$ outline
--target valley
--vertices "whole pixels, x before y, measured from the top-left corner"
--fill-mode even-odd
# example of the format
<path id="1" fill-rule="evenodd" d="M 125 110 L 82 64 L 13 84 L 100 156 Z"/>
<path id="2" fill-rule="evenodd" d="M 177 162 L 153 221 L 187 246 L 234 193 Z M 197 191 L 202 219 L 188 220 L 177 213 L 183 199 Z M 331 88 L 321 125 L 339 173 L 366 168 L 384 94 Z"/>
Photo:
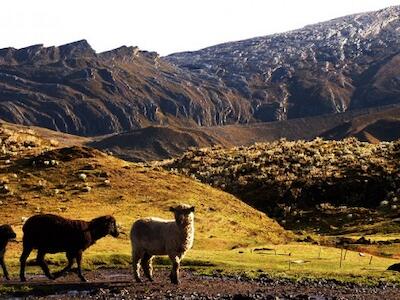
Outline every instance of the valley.
<path id="1" fill-rule="evenodd" d="M 11 224 L 18 237 L 9 243 L 6 258 L 12 281 L 0 280 L 0 297 L 123 299 L 164 298 L 185 299 L 380 299 L 397 299 L 400 288 L 399 265 L 400 245 L 400 5 L 380 10 L 347 16 L 286 32 L 215 45 L 196 51 L 176 53 L 163 57 L 156 53 L 129 46 L 97 53 L 85 39 L 56 46 L 34 45 L 18 49 L 11 47 L 0 49 L 0 224 Z M 120 236 L 101 239 L 84 253 L 83 267 L 91 282 L 79 284 L 73 274 L 51 282 L 44 278 L 33 256 L 28 259 L 28 283 L 17 281 L 22 243 L 22 226 L 28 217 L 42 213 L 50 213 L 69 218 L 89 220 L 101 215 L 114 215 Z M 183 285 L 171 285 L 168 280 L 169 259 L 156 257 L 155 282 L 135 284 L 132 277 L 130 231 L 134 220 L 150 216 L 173 218 L 168 208 L 184 202 L 195 207 L 195 243 L 182 262 Z M 67 263 L 63 253 L 45 256 L 53 272 Z"/>

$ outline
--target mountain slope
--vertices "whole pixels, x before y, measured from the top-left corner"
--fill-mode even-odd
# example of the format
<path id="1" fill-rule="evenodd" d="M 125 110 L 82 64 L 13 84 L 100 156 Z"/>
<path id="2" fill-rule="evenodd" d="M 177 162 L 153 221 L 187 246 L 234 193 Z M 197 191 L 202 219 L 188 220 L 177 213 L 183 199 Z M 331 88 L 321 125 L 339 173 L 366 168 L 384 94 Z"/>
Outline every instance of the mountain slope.
<path id="1" fill-rule="evenodd" d="M 15 123 L 40 126 L 78 135 L 89 136 L 119 133 L 155 125 L 185 127 L 192 127 L 277 121 L 336 113 L 399 103 L 400 87 L 400 16 L 400 5 L 379 11 L 349 16 L 309 26 L 289 32 L 218 45 L 198 51 L 179 53 L 162 58 L 153 52 L 141 51 L 135 47 L 124 47 L 97 54 L 85 40 L 56 47 L 46 47 L 36 45 L 21 49 L 8 48 L 0 49 L 0 119 Z"/>
<path id="2" fill-rule="evenodd" d="M 400 5 L 379 11 L 348 16 L 285 33 L 222 44 L 196 51 L 173 54 L 166 59 L 202 77 L 221 82 L 240 93 L 251 105 L 254 117 L 262 121 L 281 120 L 330 113 L 340 113 L 348 110 L 396 103 L 400 102 L 400 38 Z"/>
<path id="3" fill-rule="evenodd" d="M 78 135 L 101 135 L 139 128 L 154 124 L 195 126 L 200 125 L 212 125 L 230 122 L 248 122 L 251 118 L 246 102 L 238 97 L 230 90 L 210 82 L 206 82 L 166 62 L 153 52 L 141 51 L 135 47 L 123 47 L 106 52 L 97 54 L 85 40 L 57 47 L 45 47 L 37 45 L 21 49 L 6 48 L 0 50 L 0 118 L 7 121 L 27 125 L 36 125 Z"/>

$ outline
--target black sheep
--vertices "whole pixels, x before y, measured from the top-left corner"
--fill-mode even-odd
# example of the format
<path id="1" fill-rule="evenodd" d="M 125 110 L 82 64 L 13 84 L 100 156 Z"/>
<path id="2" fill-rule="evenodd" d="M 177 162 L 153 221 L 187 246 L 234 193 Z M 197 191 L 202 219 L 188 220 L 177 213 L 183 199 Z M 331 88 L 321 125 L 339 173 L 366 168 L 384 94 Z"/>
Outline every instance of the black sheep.
<path id="1" fill-rule="evenodd" d="M 88 222 L 80 220 L 73 220 L 50 214 L 40 214 L 31 217 L 26 221 L 23 227 L 23 251 L 20 260 L 20 277 L 21 281 L 26 281 L 25 274 L 25 269 L 26 261 L 30 253 L 34 249 L 38 249 L 37 262 L 41 267 L 45 274 L 50 279 L 55 279 L 69 272 L 76 258 L 78 269 L 78 276 L 82 281 L 86 281 L 81 270 L 81 263 L 83 251 L 92 245 L 99 239 L 109 234 L 116 238 L 119 234 L 115 218 L 109 215 L 96 218 Z M 59 252 L 65 252 L 68 260 L 68 265 L 63 269 L 55 274 L 51 274 L 44 258 L 46 253 L 57 253 Z"/>
<path id="2" fill-rule="evenodd" d="M 0 261 L 5 279 L 10 280 L 9 276 L 4 259 L 4 256 L 6 251 L 6 247 L 9 241 L 10 240 L 16 238 L 16 234 L 15 233 L 10 225 L 1 225 L 0 228 Z"/>

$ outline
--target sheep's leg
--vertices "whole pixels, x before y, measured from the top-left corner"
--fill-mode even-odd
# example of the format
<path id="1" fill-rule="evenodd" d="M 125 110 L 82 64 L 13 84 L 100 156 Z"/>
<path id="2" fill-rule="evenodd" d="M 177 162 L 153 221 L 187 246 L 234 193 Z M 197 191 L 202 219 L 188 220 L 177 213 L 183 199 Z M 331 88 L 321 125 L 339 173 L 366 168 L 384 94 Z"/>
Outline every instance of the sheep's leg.
<path id="1" fill-rule="evenodd" d="M 67 251 L 66 255 L 68 262 L 67 266 L 63 269 L 59 271 L 54 273 L 53 276 L 56 278 L 58 278 L 65 275 L 65 274 L 71 270 L 74 260 L 75 255 Z"/>
<path id="2" fill-rule="evenodd" d="M 139 274 L 140 268 L 140 263 L 142 256 L 140 252 L 141 251 L 134 251 L 132 255 L 133 259 L 132 265 L 133 267 L 133 271 L 135 280 L 139 283 L 142 282 L 140 278 L 140 272 Z"/>
<path id="3" fill-rule="evenodd" d="M 78 276 L 82 282 L 87 282 L 87 281 L 84 276 L 83 276 L 81 267 L 82 257 L 82 251 L 80 251 L 76 254 L 77 268 Z"/>
<path id="4" fill-rule="evenodd" d="M 3 274 L 6 280 L 10 280 L 8 272 L 6 266 L 4 259 L 4 252 L 0 259 L 0 263 L 2 267 L 3 271 Z"/>
<path id="5" fill-rule="evenodd" d="M 141 265 L 144 273 L 147 278 L 151 281 L 153 281 L 152 272 L 152 256 L 146 253 L 145 253 L 141 261 Z"/>
<path id="6" fill-rule="evenodd" d="M 22 255 L 21 253 L 20 262 L 20 279 L 23 283 L 24 282 L 26 281 L 25 272 L 26 261 L 30 254 L 32 250 L 32 248 L 24 245 Z"/>
<path id="7" fill-rule="evenodd" d="M 172 270 L 170 276 L 171 282 L 175 284 L 179 284 L 180 283 L 179 278 L 180 259 L 178 256 L 170 256 L 170 258 L 173 264 Z"/>
<path id="8" fill-rule="evenodd" d="M 42 269 L 45 275 L 50 279 L 55 279 L 55 277 L 51 274 L 47 264 L 45 261 L 45 255 L 46 253 L 44 251 L 38 250 L 37 258 L 36 260 L 39 265 Z"/>

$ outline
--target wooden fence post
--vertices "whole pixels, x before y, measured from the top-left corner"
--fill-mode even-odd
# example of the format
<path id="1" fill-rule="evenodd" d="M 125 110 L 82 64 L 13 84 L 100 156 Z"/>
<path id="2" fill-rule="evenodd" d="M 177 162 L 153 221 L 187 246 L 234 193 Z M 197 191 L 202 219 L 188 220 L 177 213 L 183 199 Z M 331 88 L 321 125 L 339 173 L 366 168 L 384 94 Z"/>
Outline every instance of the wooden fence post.
<path id="1" fill-rule="evenodd" d="M 340 269 L 342 267 L 342 263 L 343 253 L 343 248 L 341 248 L 340 259 Z"/>

